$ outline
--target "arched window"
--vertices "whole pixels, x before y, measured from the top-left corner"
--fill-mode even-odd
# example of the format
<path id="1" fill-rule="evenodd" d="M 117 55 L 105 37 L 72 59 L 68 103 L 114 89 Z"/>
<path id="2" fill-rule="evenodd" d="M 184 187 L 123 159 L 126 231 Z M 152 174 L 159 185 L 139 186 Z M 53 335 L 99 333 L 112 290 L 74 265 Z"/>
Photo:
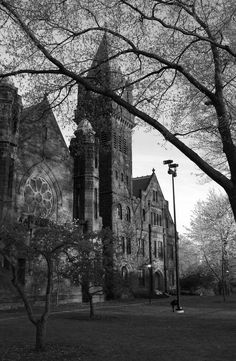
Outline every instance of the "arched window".
<path id="1" fill-rule="evenodd" d="M 143 221 L 147 220 L 146 219 L 146 213 L 144 208 L 142 211 L 143 217 Z"/>
<path id="2" fill-rule="evenodd" d="M 125 254 L 126 248 L 125 239 L 122 235 L 121 240 L 122 253 Z"/>
<path id="3" fill-rule="evenodd" d="M 157 225 L 158 223 L 158 216 L 155 212 L 154 214 L 154 225 Z"/>
<path id="4" fill-rule="evenodd" d="M 160 241 L 158 241 L 158 254 L 159 258 L 163 258 L 163 243 Z"/>
<path id="5" fill-rule="evenodd" d="M 123 266 L 121 270 L 122 278 L 123 280 L 127 281 L 128 279 L 128 272 L 127 267 Z"/>
<path id="6" fill-rule="evenodd" d="M 126 210 L 126 221 L 130 222 L 131 220 L 131 212 L 129 207 L 127 205 Z"/>
<path id="7" fill-rule="evenodd" d="M 126 247 L 128 256 L 129 255 L 130 255 L 132 250 L 131 249 L 131 238 L 127 238 L 126 243 L 127 241 Z"/>
<path id="8" fill-rule="evenodd" d="M 121 219 L 122 219 L 122 208 L 121 204 L 118 204 L 117 206 L 117 210 L 118 218 Z"/>

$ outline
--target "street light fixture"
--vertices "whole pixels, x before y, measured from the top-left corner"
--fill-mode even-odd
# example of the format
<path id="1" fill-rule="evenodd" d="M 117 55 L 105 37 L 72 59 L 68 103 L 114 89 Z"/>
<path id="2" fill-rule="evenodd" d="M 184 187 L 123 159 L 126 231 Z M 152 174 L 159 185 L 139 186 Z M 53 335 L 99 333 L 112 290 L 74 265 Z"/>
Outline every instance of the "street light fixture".
<path id="1" fill-rule="evenodd" d="M 151 301 L 153 293 L 153 274 L 152 257 L 152 238 L 151 240 L 152 235 L 151 222 L 149 225 L 149 258 L 149 264 L 147 266 L 149 270 L 149 302 L 151 305 Z"/>
<path id="2" fill-rule="evenodd" d="M 178 243 L 178 239 L 176 221 L 176 215 L 175 198 L 175 194 L 174 179 L 177 175 L 177 170 L 178 164 L 174 163 L 173 164 L 173 160 L 166 160 L 162 162 L 164 165 L 168 165 L 168 174 L 172 175 L 172 181 L 173 199 L 173 203 L 174 223 L 175 243 L 175 259 L 176 279 L 176 287 L 177 301 L 177 305 L 176 312 L 179 313 L 183 313 L 184 311 L 182 307 L 180 305 L 180 294 L 179 273 L 179 264 Z"/>

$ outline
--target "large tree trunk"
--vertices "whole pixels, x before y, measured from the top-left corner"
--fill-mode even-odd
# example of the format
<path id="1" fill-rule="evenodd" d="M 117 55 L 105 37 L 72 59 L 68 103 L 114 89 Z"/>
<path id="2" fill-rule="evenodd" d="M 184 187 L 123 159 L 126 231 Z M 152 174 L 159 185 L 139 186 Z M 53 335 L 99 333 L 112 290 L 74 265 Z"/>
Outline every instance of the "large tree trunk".
<path id="1" fill-rule="evenodd" d="M 236 223 L 236 186 L 234 186 L 232 190 L 228 191 L 227 192 L 228 196 L 232 211 L 234 216 L 235 221 Z"/>
<path id="2" fill-rule="evenodd" d="M 38 351 L 42 351 L 45 347 L 46 328 L 47 323 L 48 322 L 44 319 L 40 319 L 36 324 L 36 338 L 35 349 Z"/>

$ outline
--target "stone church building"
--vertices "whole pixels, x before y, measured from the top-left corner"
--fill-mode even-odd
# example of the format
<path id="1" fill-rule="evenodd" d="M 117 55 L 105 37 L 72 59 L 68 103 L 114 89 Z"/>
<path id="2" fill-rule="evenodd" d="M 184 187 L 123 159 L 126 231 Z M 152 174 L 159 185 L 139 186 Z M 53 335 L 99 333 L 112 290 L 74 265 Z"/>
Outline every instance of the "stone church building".
<path id="1" fill-rule="evenodd" d="M 164 198 L 154 169 L 147 176 L 132 178 L 132 134 L 135 124 L 133 116 L 110 100 L 98 95 L 87 92 L 78 85 L 78 101 L 74 120 L 78 126 L 68 148 L 66 144 L 49 103 L 45 97 L 39 104 L 23 109 L 20 97 L 16 88 L 4 80 L 0 85 L 0 219 L 3 223 L 5 219 L 34 216 L 60 221 L 78 219 L 84 231 L 96 231 L 108 226 L 117 237 L 121 253 L 114 266 L 129 284 L 134 293 L 142 295 L 147 291 L 168 292 L 175 287 L 174 264 L 174 226 L 168 207 L 168 203 Z M 108 41 L 104 36 L 95 56 L 90 71 L 87 76 L 92 82 L 101 83 L 111 88 L 116 84 L 125 84 L 125 80 L 119 69 L 113 68 L 108 61 Z M 123 97 L 132 103 L 132 89 L 124 88 Z"/>

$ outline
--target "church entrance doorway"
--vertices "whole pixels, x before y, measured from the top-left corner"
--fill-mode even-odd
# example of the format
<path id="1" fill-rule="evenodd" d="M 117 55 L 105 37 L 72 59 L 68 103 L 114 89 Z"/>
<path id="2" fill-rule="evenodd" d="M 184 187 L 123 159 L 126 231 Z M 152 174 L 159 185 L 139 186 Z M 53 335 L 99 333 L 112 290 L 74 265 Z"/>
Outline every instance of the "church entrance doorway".
<path id="1" fill-rule="evenodd" d="M 162 292 L 164 291 L 164 279 L 162 273 L 160 271 L 156 271 L 158 272 L 155 272 L 154 277 L 154 289 Z"/>

